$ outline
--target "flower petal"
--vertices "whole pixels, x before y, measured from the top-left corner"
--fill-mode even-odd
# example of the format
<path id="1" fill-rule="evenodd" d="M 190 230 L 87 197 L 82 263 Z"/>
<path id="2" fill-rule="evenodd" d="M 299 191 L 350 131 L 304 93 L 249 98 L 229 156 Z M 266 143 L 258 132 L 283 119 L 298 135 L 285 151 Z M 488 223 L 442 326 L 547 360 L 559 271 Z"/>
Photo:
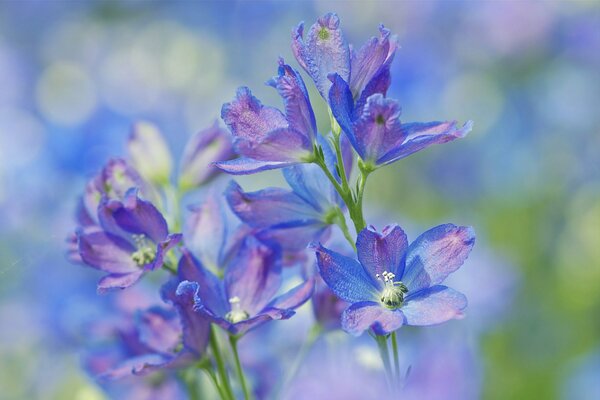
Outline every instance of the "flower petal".
<path id="1" fill-rule="evenodd" d="M 186 247 L 201 261 L 202 265 L 214 271 L 216 271 L 223 267 L 221 262 L 228 232 L 226 218 L 222 196 L 211 193 L 207 197 L 202 203 L 191 208 L 191 212 L 187 218 L 184 228 L 184 238 Z"/>
<path id="2" fill-rule="evenodd" d="M 281 228 L 268 228 L 255 232 L 255 236 L 262 242 L 266 244 L 279 247 L 285 251 L 296 252 L 304 250 L 311 243 L 316 240 L 326 240 L 330 229 L 320 222 L 307 224 L 300 223 L 296 226 L 289 224 Z"/>
<path id="3" fill-rule="evenodd" d="M 332 114 L 346 135 L 354 149 L 362 156 L 363 149 L 358 145 L 354 130 L 353 119 L 354 121 L 354 103 L 350 89 L 347 83 L 337 74 L 333 74 L 328 77 L 332 83 L 329 93 L 328 99 Z"/>
<path id="4" fill-rule="evenodd" d="M 278 161 L 261 161 L 243 157 L 236 159 L 227 161 L 217 162 L 214 165 L 225 172 L 234 175 L 244 175 L 251 174 L 263 171 L 287 167 L 298 163 L 298 161 L 288 161 L 284 162 Z"/>
<path id="5" fill-rule="evenodd" d="M 373 279 L 368 275 L 363 267 L 355 260 L 325 248 L 319 244 L 315 249 L 317 257 L 317 264 L 322 278 L 337 296 L 346 301 L 353 303 L 364 301 L 372 301 L 377 298 L 378 289 L 375 285 Z"/>
<path id="6" fill-rule="evenodd" d="M 124 289 L 129 287 L 136 283 L 146 271 L 140 269 L 131 273 L 117 274 L 111 274 L 104 277 L 100 280 L 97 286 L 97 292 L 102 294 L 110 290 L 120 289 Z"/>
<path id="7" fill-rule="evenodd" d="M 176 291 L 176 295 L 173 303 L 180 317 L 183 334 L 182 342 L 185 350 L 192 353 L 198 359 L 204 354 L 209 340 L 210 328 L 210 321 L 202 314 L 195 311 L 195 298 L 199 292 L 199 285 L 195 288 L 184 285 L 179 285 Z"/>
<path id="8" fill-rule="evenodd" d="M 405 275 L 401 278 L 409 290 L 409 294 L 424 288 L 439 284 L 451 273 L 457 270 L 464 262 L 468 256 L 475 242 L 475 235 L 472 227 L 458 226 L 451 224 L 445 224 L 433 228 L 420 235 L 415 241 L 411 243 L 407 251 Z"/>
<path id="9" fill-rule="evenodd" d="M 310 299 L 314 291 L 315 283 L 314 278 L 309 278 L 304 282 L 291 289 L 287 292 L 273 299 L 267 306 L 267 308 L 286 309 L 296 309 Z"/>
<path id="10" fill-rule="evenodd" d="M 268 132 L 262 137 L 255 140 L 248 140 L 241 138 L 236 138 L 234 143 L 238 152 L 242 155 L 249 158 L 257 160 L 284 162 L 302 162 L 312 156 L 313 150 L 313 146 L 309 138 L 297 130 L 287 127 L 282 128 L 278 128 Z"/>
<path id="11" fill-rule="evenodd" d="M 384 335 L 393 332 L 402 326 L 404 318 L 401 311 L 395 310 L 390 310 L 384 307 L 379 303 L 366 301 L 353 304 L 342 313 L 341 325 L 343 330 L 355 336 L 358 336 L 367 330 L 372 328 L 376 335 Z"/>
<path id="12" fill-rule="evenodd" d="M 467 305 L 467 299 L 463 294 L 444 286 L 437 285 L 420 291 L 414 295 L 409 294 L 401 310 L 405 317 L 405 321 L 407 325 L 421 326 L 432 325 L 442 323 L 452 319 L 463 318 L 463 311 Z"/>
<path id="13" fill-rule="evenodd" d="M 408 156 L 431 145 L 445 143 L 456 139 L 465 137 L 472 130 L 472 121 L 469 121 L 458 129 L 456 120 L 449 122 L 438 122 L 402 124 L 401 128 L 406 138 L 405 142 L 396 146 L 383 155 L 377 160 L 377 164 L 388 164 Z"/>
<path id="14" fill-rule="evenodd" d="M 383 230 L 381 234 L 375 231 L 374 227 L 369 227 L 362 230 L 357 237 L 357 248 L 358 258 L 363 267 L 368 271 L 372 278 L 377 274 L 381 275 L 385 271 L 391 272 L 400 278 L 404 271 L 406 252 L 408 245 L 407 237 L 403 230 L 397 225 L 388 225 Z"/>
<path id="15" fill-rule="evenodd" d="M 147 180 L 159 184 L 163 184 L 167 183 L 170 177 L 172 169 L 172 161 L 170 152 L 167 145 L 158 128 L 154 125 L 145 121 L 135 123 L 128 144 L 128 151 L 133 164 L 137 171 Z"/>
<path id="16" fill-rule="evenodd" d="M 280 57 L 279 64 L 278 75 L 267 82 L 267 84 L 277 89 L 280 95 L 284 100 L 286 115 L 290 128 L 302 133 L 313 142 L 317 134 L 316 121 L 307 90 L 303 80 L 299 73 L 287 64 Z"/>
<path id="17" fill-rule="evenodd" d="M 93 231 L 88 233 L 80 233 L 78 237 L 78 247 L 81 258 L 84 263 L 95 268 L 108 272 L 118 274 L 123 274 L 140 271 L 140 269 L 130 255 L 136 250 L 128 241 L 112 234 L 101 231 Z"/>
<path id="18" fill-rule="evenodd" d="M 145 344 L 150 348 L 160 353 L 170 353 L 174 351 L 179 342 L 181 333 L 181 328 L 176 314 L 171 310 L 156 306 L 136 314 L 136 324 L 140 341 Z"/>

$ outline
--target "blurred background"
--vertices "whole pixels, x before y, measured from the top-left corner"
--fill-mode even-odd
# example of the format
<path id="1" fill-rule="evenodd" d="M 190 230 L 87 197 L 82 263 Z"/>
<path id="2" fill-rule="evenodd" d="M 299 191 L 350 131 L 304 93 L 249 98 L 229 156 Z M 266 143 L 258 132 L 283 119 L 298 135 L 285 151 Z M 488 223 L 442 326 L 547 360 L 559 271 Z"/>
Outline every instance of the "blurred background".
<path id="1" fill-rule="evenodd" d="M 374 221 L 397 222 L 414 234 L 445 221 L 475 226 L 479 241 L 468 263 L 453 278 L 452 285 L 467 294 L 472 305 L 467 318 L 451 327 L 454 336 L 467 337 L 468 362 L 457 362 L 464 349 L 454 342 L 440 351 L 426 347 L 431 353 L 448 355 L 431 370 L 413 371 L 436 387 L 419 398 L 552 399 L 600 399 L 600 9 L 598 1 L 544 2 L 516 1 L 299 2 L 35 1 L 0 1 L 0 399 L 101 399 L 104 395 L 80 365 L 85 332 L 81 323 L 102 316 L 103 300 L 95 294 L 95 271 L 69 264 L 64 257 L 65 239 L 74 227 L 74 208 L 85 183 L 111 156 L 123 155 L 131 124 L 142 117 L 160 125 L 175 155 L 180 153 L 187 138 L 219 118 L 221 104 L 233 98 L 237 85 L 248 85 L 265 104 L 280 106 L 280 98 L 264 82 L 275 74 L 278 55 L 299 69 L 289 49 L 291 28 L 303 19 L 310 26 L 324 11 L 338 12 L 347 40 L 359 46 L 376 33 L 380 22 L 398 35 L 400 47 L 393 65 L 393 83 L 388 95 L 401 100 L 404 121 L 475 120 L 475 128 L 467 138 L 423 151 L 374 174 L 367 188 L 368 217 Z M 245 188 L 254 189 L 282 181 L 275 172 L 243 179 Z M 329 124 L 324 103 L 309 84 L 320 127 L 325 130 Z M 431 328 L 422 339 L 437 343 L 449 331 Z M 452 382 L 453 390 L 443 390 L 444 379 Z"/>

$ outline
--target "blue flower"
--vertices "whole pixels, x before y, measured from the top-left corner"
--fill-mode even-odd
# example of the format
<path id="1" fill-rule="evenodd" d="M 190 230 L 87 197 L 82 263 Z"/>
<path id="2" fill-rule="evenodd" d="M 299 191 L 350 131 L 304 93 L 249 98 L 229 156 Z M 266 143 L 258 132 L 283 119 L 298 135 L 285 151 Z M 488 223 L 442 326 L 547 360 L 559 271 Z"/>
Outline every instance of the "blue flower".
<path id="1" fill-rule="evenodd" d="M 314 284 L 313 280 L 309 279 L 282 295 L 275 297 L 281 287 L 281 258 L 279 252 L 261 243 L 252 236 L 248 236 L 234 258 L 228 263 L 222 280 L 203 266 L 188 252 L 184 250 L 179 266 L 179 277 L 185 279 L 177 289 L 177 296 L 194 296 L 194 310 L 204 315 L 213 322 L 234 335 L 240 335 L 270 320 L 287 319 L 294 315 L 294 310 L 308 300 L 312 295 Z"/>
<path id="2" fill-rule="evenodd" d="M 357 336 L 369 328 L 379 335 L 391 333 L 405 324 L 421 326 L 441 323 L 462 316 L 467 303 L 465 296 L 441 284 L 446 277 L 460 267 L 470 252 L 475 240 L 472 228 L 448 224 L 435 227 L 422 234 L 409 247 L 406 235 L 398 225 L 386 226 L 381 234 L 371 228 L 366 228 L 359 233 L 357 240 L 358 261 L 327 249 L 320 245 L 316 245 L 317 263 L 322 278 L 337 296 L 351 304 L 342 315 L 342 327 L 346 331 Z"/>
<path id="3" fill-rule="evenodd" d="M 313 155 L 313 149 L 317 134 L 315 118 L 304 83 L 299 73 L 279 59 L 278 75 L 266 83 L 277 89 L 285 103 L 285 115 L 276 108 L 263 106 L 247 87 L 239 87 L 235 100 L 222 106 L 221 117 L 229 128 L 234 138 L 234 149 L 243 157 L 229 161 L 217 162 L 216 166 L 231 174 L 248 174 L 264 170 L 280 168 L 309 161 Z"/>
<path id="4" fill-rule="evenodd" d="M 99 205 L 98 212 L 99 227 L 95 229 L 83 229 L 78 234 L 78 246 L 79 254 L 83 263 L 92 267 L 108 273 L 98 284 L 98 291 L 102 292 L 117 288 L 124 289 L 134 284 L 147 272 L 161 267 L 166 253 L 182 239 L 180 234 L 169 234 L 167 224 L 162 215 L 152 203 L 139 198 L 136 189 L 131 189 L 126 194 L 123 200 L 111 200 L 104 198 Z"/>

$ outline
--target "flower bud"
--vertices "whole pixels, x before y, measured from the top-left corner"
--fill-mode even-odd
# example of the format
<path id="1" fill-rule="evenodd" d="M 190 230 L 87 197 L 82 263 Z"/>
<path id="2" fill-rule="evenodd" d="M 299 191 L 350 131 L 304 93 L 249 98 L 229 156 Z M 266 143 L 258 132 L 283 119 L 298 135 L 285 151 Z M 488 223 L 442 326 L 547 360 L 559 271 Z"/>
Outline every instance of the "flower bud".
<path id="1" fill-rule="evenodd" d="M 133 165 L 138 172 L 147 180 L 153 183 L 160 185 L 167 183 L 171 174 L 172 166 L 172 161 L 170 152 L 158 128 L 149 122 L 142 121 L 135 124 L 128 144 L 128 151 Z"/>

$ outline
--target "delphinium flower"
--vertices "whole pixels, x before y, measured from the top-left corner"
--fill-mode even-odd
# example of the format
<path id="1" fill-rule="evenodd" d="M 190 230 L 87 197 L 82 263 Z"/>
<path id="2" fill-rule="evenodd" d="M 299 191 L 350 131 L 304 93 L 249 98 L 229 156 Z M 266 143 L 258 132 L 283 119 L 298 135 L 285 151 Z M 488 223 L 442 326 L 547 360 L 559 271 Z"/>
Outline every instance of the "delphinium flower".
<path id="1" fill-rule="evenodd" d="M 357 240 L 358 261 L 317 245 L 316 250 L 318 266 L 322 277 L 337 296 L 351 304 L 342 315 L 342 328 L 348 332 L 357 335 L 369 329 L 378 335 L 390 334 L 405 324 L 421 326 L 437 324 L 462 316 L 467 303 L 465 296 L 441 284 L 448 275 L 458 269 L 467 257 L 474 243 L 473 229 L 446 224 L 431 229 L 420 236 L 409 246 L 406 235 L 398 225 L 387 226 L 380 234 L 370 226 L 359 233 Z"/>
<path id="2" fill-rule="evenodd" d="M 279 74 L 267 83 L 277 89 L 285 103 L 285 114 L 273 107 L 265 106 L 253 95 L 248 87 L 240 87 L 233 101 L 224 105 L 221 114 L 224 121 L 231 131 L 235 150 L 242 156 L 238 159 L 216 163 L 218 167 L 229 173 L 236 174 L 247 174 L 270 169 L 280 168 L 300 163 L 309 162 L 313 157 L 317 133 L 315 118 L 305 85 L 299 73 L 279 59 Z"/>

